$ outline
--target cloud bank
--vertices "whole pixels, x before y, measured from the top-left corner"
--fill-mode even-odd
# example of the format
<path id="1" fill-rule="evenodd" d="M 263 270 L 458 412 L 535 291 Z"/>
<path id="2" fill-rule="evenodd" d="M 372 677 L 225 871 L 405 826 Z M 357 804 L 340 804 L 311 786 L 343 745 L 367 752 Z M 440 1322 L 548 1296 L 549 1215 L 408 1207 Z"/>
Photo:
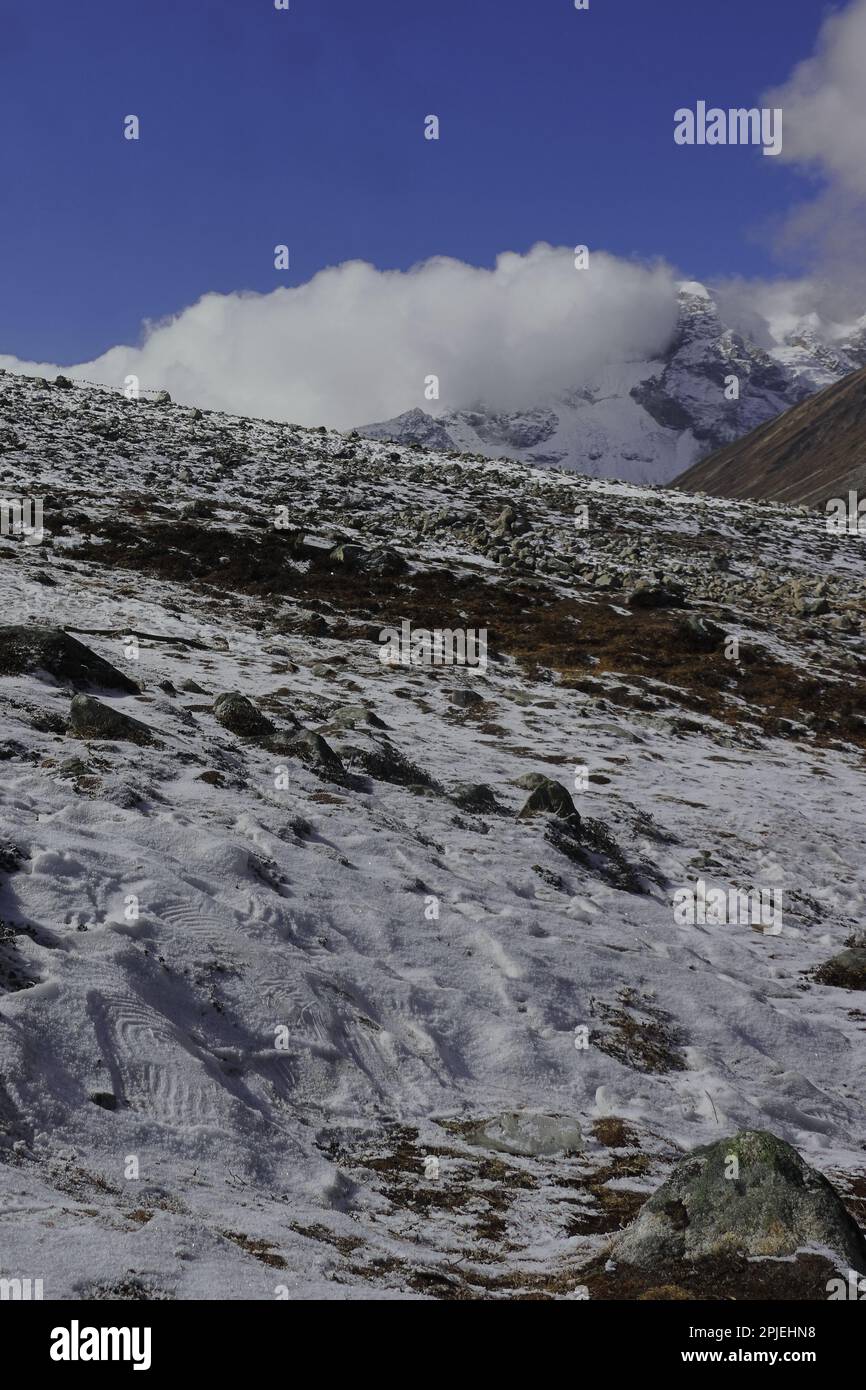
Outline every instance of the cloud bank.
<path id="1" fill-rule="evenodd" d="M 115 347 L 97 360 L 64 368 L 0 358 L 10 369 L 53 376 L 59 369 L 72 376 L 117 387 L 132 373 L 144 388 L 165 388 L 180 402 L 267 418 L 344 428 L 387 418 L 416 405 L 435 413 L 483 401 L 496 408 L 519 408 L 571 386 L 608 363 L 651 358 L 663 351 L 677 324 L 676 286 L 672 271 L 664 265 L 644 266 L 594 252 L 588 270 L 576 270 L 573 250 L 539 244 L 526 255 L 503 253 L 492 270 L 476 268 L 453 259 L 435 258 L 405 272 L 380 270 L 358 261 L 322 271 L 306 284 L 265 294 L 207 295 L 169 321 L 148 327 L 141 347 Z M 425 380 L 433 374 L 441 380 L 438 408 L 425 398 Z"/>
<path id="2" fill-rule="evenodd" d="M 435 414 L 481 402 L 496 409 L 516 409 L 538 403 L 595 375 L 606 364 L 656 358 L 670 342 L 677 322 L 676 275 L 666 264 L 648 266 L 593 252 L 589 271 L 575 269 L 573 250 L 540 243 L 527 254 L 504 253 L 491 271 L 438 257 L 403 273 L 355 261 L 324 270 L 304 285 L 263 293 L 209 294 L 165 322 L 147 325 L 140 346 L 117 346 L 94 361 L 61 367 L 0 356 L 0 364 L 14 371 L 52 376 L 59 372 L 118 388 L 133 374 L 144 389 L 168 389 L 179 402 L 259 417 L 344 428 L 389 418 L 417 405 Z M 779 247 L 810 248 L 813 268 L 805 277 L 764 282 L 733 279 L 714 286 L 723 319 L 767 348 L 802 322 L 828 337 L 843 333 L 866 304 L 866 260 L 862 252 L 866 215 L 866 0 L 854 0 L 822 25 L 814 55 L 796 67 L 785 84 L 764 96 L 766 105 L 784 109 L 783 160 L 819 178 L 819 194 L 786 218 Z M 441 384 L 438 404 L 425 398 L 425 381 L 434 374 Z"/>
<path id="3" fill-rule="evenodd" d="M 821 186 L 818 195 L 795 209 L 785 221 L 777 244 L 781 251 L 805 249 L 813 258 L 815 274 L 835 303 L 829 306 L 830 312 L 841 312 L 843 296 L 866 298 L 866 263 L 863 256 L 863 242 L 866 231 L 866 88 L 866 0 L 854 0 L 844 9 L 831 15 L 822 26 L 814 55 L 797 66 L 785 84 L 766 94 L 765 101 L 784 110 L 784 146 L 781 159 L 815 176 Z"/>

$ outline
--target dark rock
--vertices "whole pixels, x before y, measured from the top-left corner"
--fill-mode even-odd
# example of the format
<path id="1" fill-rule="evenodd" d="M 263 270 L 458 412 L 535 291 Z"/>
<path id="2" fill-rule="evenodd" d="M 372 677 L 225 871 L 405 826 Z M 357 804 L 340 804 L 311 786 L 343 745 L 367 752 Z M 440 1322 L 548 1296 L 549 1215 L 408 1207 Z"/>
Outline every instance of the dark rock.
<path id="1" fill-rule="evenodd" d="M 487 784 L 461 784 L 456 790 L 453 798 L 454 802 L 460 809 L 477 814 L 505 814 L 505 809 L 497 799 L 492 789 Z"/>
<path id="2" fill-rule="evenodd" d="M 385 577 L 398 575 L 404 573 L 408 570 L 408 565 L 404 558 L 395 551 L 387 547 L 381 547 L 367 553 L 363 560 L 363 568 L 365 572 L 372 575 Z"/>
<path id="3" fill-rule="evenodd" d="M 866 947 L 854 947 L 840 953 L 824 964 L 816 971 L 815 978 L 818 983 L 843 989 L 861 991 L 866 990 Z"/>
<path id="4" fill-rule="evenodd" d="M 691 614 L 680 623 L 677 628 L 678 637 L 684 646 L 693 651 L 709 652 L 719 649 L 724 644 L 726 635 L 718 626 L 701 616 Z"/>
<path id="5" fill-rule="evenodd" d="M 141 745 L 154 744 L 153 734 L 146 725 L 88 695 L 78 694 L 72 700 L 70 709 L 69 734 L 77 738 L 131 742 Z"/>
<path id="6" fill-rule="evenodd" d="M 432 789 L 438 787 L 434 779 L 414 763 L 388 741 L 384 740 L 380 743 L 363 747 L 347 744 L 342 750 L 343 756 L 350 765 L 357 766 L 375 780 L 412 788 Z"/>
<path id="7" fill-rule="evenodd" d="M 62 629 L 44 626 L 13 625 L 0 627 L 0 675 L 47 674 L 56 681 L 76 689 L 97 688 L 138 694 L 139 687 L 129 678 Z"/>
<path id="8" fill-rule="evenodd" d="M 221 725 L 239 737 L 254 739 L 261 739 L 274 734 L 276 727 L 248 698 L 238 692 L 225 692 L 216 697 L 213 707 L 214 716 Z"/>
<path id="9" fill-rule="evenodd" d="M 652 584 L 644 580 L 640 580 L 627 600 L 630 607 L 640 609 L 652 609 L 668 607 L 684 607 L 684 597 L 681 591 L 673 588 Z"/>
<path id="10" fill-rule="evenodd" d="M 347 781 L 346 770 L 341 759 L 321 735 L 305 729 L 301 734 L 293 737 L 282 750 L 299 758 L 317 774 L 335 782 L 343 783 Z"/>
<path id="11" fill-rule="evenodd" d="M 484 697 L 478 692 L 468 687 L 461 687 L 450 693 L 450 703 L 459 708 L 468 708 L 479 705 L 484 703 Z"/>
<path id="12" fill-rule="evenodd" d="M 580 819 L 571 796 L 565 787 L 553 780 L 545 777 L 533 790 L 519 813 L 518 819 L 526 819 L 538 814 L 547 814 L 556 816 L 564 820 Z"/>
<path id="13" fill-rule="evenodd" d="M 117 1098 L 113 1093 L 105 1092 L 95 1092 L 91 1094 L 90 1098 L 93 1103 L 108 1111 L 116 1111 L 118 1107 L 118 1102 Z"/>

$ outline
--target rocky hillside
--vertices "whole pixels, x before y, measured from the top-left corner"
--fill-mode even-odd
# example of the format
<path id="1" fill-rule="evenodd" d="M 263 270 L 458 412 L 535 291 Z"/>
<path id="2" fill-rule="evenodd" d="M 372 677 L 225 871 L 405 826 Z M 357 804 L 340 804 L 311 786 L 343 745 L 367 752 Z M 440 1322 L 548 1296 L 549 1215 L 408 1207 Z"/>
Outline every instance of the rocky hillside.
<path id="1" fill-rule="evenodd" d="M 0 538 L 0 868 L 0 1276 L 43 1278 L 45 1298 L 534 1298 L 827 1297 L 828 1280 L 861 1258 L 866 1199 L 862 1070 L 866 1059 L 863 760 L 866 747 L 865 554 L 854 538 L 829 538 L 819 517 L 782 507 L 704 498 L 215 414 L 8 375 L 0 377 L 0 468 L 7 497 L 44 499 L 44 534 Z M 384 663 L 382 628 L 485 630 L 487 663 L 477 668 Z M 748 893 L 776 904 L 770 917 L 682 910 L 682 901 Z"/>
<path id="2" fill-rule="evenodd" d="M 675 485 L 685 490 L 729 497 L 762 499 L 823 509 L 830 499 L 842 498 L 847 502 L 849 491 L 856 491 L 860 498 L 866 497 L 866 368 L 832 386 L 756 430 L 737 443 L 716 452 L 678 478 Z"/>
<path id="3" fill-rule="evenodd" d="M 362 427 L 363 436 L 442 450 L 458 449 L 496 458 L 504 455 L 541 467 L 564 467 L 588 475 L 644 483 L 665 483 L 711 452 L 723 448 L 817 392 L 866 366 L 866 316 L 857 320 L 840 340 L 828 341 L 811 319 L 771 333 L 766 345 L 751 341 L 725 323 L 711 294 L 701 285 L 690 281 L 680 287 L 678 328 L 665 354 L 658 361 L 617 363 L 607 367 L 595 380 L 576 383 L 573 391 L 518 411 L 496 411 L 479 402 L 475 407 L 434 415 L 416 407 L 393 420 Z M 726 382 L 735 375 L 739 383 L 739 399 L 726 396 Z"/>

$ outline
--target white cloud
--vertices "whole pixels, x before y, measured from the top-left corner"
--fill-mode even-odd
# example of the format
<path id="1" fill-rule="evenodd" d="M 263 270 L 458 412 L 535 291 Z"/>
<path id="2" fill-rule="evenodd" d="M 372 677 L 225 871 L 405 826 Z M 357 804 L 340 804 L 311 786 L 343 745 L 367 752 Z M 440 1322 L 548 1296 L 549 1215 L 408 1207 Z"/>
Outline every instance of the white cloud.
<path id="1" fill-rule="evenodd" d="M 492 271 L 437 257 L 406 272 L 381 271 L 366 263 L 352 262 L 322 271 L 306 284 L 265 294 L 209 294 L 167 322 L 148 326 L 141 347 L 115 347 L 95 361 L 62 367 L 0 359 L 9 369 L 51 375 L 57 372 L 120 387 L 128 374 L 138 375 L 142 387 L 166 388 L 180 402 L 268 418 L 343 428 L 387 418 L 415 406 L 438 411 L 424 396 L 425 378 L 434 373 L 441 381 L 440 412 L 483 400 L 498 408 L 519 408 L 571 386 L 606 363 L 655 357 L 668 343 L 676 323 L 676 288 L 672 270 L 662 265 L 648 267 L 594 252 L 588 271 L 575 269 L 573 251 L 540 243 L 525 255 L 503 253 Z"/>
<path id="2" fill-rule="evenodd" d="M 832 313 L 847 294 L 849 301 L 866 302 L 866 268 L 862 252 L 866 221 L 866 84 L 862 78 L 866 64 L 866 0 L 854 0 L 844 9 L 830 16 L 822 26 L 814 56 L 797 66 L 785 84 L 766 95 L 766 102 L 783 107 L 784 145 L 781 159 L 817 177 L 821 187 L 817 195 L 793 210 L 783 222 L 776 245 L 783 254 L 793 250 L 801 260 L 805 251 L 814 267 L 813 278 L 820 282 L 822 301 L 829 295 Z"/>
<path id="3" fill-rule="evenodd" d="M 822 27 L 815 54 L 796 68 L 786 83 L 766 96 L 767 105 L 784 108 L 783 160 L 808 166 L 823 174 L 831 183 L 858 197 L 866 195 L 866 80 L 866 0 L 854 0 L 845 10 L 830 16 Z"/>

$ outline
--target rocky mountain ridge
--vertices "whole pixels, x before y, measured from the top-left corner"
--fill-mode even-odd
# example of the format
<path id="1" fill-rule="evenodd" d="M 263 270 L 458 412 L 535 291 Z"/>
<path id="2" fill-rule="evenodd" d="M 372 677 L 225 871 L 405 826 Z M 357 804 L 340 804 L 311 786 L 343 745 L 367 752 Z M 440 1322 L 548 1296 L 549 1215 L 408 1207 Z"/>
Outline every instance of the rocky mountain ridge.
<path id="1" fill-rule="evenodd" d="M 732 443 L 817 392 L 866 365 L 866 315 L 856 321 L 840 341 L 827 341 L 814 321 L 808 318 L 763 347 L 726 325 L 710 292 L 701 284 L 686 281 L 679 289 L 680 314 L 676 334 L 659 361 L 613 364 L 570 392 L 525 410 L 499 411 L 479 406 L 433 414 L 418 406 L 389 421 L 359 428 L 364 436 L 434 449 L 476 453 L 491 458 L 505 456 L 543 467 L 565 467 L 590 476 L 609 477 L 640 483 L 667 483 L 711 452 Z M 736 376 L 740 398 L 728 399 L 726 383 Z"/>

